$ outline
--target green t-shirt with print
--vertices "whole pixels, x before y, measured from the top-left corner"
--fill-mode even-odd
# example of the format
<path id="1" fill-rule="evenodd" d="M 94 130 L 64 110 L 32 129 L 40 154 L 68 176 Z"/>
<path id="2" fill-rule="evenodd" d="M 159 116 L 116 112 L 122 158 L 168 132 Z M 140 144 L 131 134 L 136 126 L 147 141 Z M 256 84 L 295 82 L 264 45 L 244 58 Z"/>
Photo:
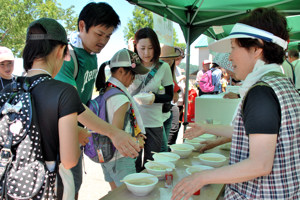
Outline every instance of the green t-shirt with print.
<path id="1" fill-rule="evenodd" d="M 59 72 L 55 77 L 56 80 L 60 80 L 60 81 L 68 83 L 76 87 L 81 100 L 84 104 L 88 104 L 86 103 L 91 99 L 95 81 L 98 72 L 97 67 L 97 59 L 96 54 L 92 54 L 88 53 L 85 49 L 73 47 L 75 53 L 77 58 L 78 64 L 78 73 L 76 79 L 73 77 L 74 71 L 74 63 L 72 57 L 70 61 L 64 61 L 63 65 Z"/>

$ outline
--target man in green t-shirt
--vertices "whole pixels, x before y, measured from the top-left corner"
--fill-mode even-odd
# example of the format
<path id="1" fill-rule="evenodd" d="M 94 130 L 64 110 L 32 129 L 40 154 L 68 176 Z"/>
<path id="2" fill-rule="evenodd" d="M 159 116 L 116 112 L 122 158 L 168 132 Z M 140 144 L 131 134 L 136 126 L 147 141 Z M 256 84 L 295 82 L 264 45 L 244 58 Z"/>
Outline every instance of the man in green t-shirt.
<path id="1" fill-rule="evenodd" d="M 78 72 L 74 79 L 74 60 L 64 62 L 62 67 L 55 79 L 68 83 L 76 87 L 82 102 L 84 105 L 91 99 L 95 81 L 98 72 L 97 67 L 97 59 L 96 54 L 100 52 L 105 46 L 109 40 L 111 35 L 117 28 L 120 23 L 119 17 L 110 5 L 100 2 L 102 3 L 88 3 L 82 10 L 78 19 L 78 31 L 71 34 L 70 39 L 70 43 L 74 51 L 77 58 L 78 68 Z M 78 121 L 90 129 L 103 135 L 110 137 L 115 146 L 122 155 L 131 157 L 133 158 L 137 156 L 140 149 L 137 143 L 133 139 L 133 138 L 120 129 L 118 129 L 99 118 L 85 106 L 86 111 L 78 116 Z M 78 198 L 78 194 L 82 181 L 82 169 L 81 158 L 77 164 L 78 165 L 71 169 L 74 178 L 76 199 Z"/>

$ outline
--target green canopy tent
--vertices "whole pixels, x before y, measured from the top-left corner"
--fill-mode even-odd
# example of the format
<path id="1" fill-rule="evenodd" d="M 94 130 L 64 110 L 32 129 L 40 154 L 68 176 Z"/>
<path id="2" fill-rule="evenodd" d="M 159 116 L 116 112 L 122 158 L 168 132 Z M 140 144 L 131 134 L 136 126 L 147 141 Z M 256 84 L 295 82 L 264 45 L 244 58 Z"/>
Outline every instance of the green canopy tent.
<path id="1" fill-rule="evenodd" d="M 259 7 L 274 7 L 288 15 L 300 15 L 300 0 L 228 0 L 224 1 L 206 0 L 127 0 L 129 3 L 140 6 L 179 24 L 183 32 L 187 44 L 186 69 L 187 78 L 186 79 L 186 88 L 189 88 L 189 79 L 190 47 L 191 43 L 195 41 L 205 30 L 212 26 L 219 26 L 233 24 L 252 10 Z M 187 103 L 185 107 L 184 125 L 186 124 L 187 114 Z M 188 90 L 185 91 L 185 102 L 188 102 Z"/>
<path id="2" fill-rule="evenodd" d="M 216 26 L 208 28 L 204 33 L 206 35 L 214 39 L 218 40 L 225 37 L 229 35 L 234 25 L 232 24 L 230 25 Z M 290 42 L 294 42 L 300 40 L 300 15 L 296 15 L 294 16 L 287 16 L 287 20 L 288 26 L 290 30 Z"/>
<path id="3" fill-rule="evenodd" d="M 300 51 L 300 41 L 296 41 L 294 42 L 290 42 L 288 46 L 288 49 L 298 49 L 296 50 Z"/>

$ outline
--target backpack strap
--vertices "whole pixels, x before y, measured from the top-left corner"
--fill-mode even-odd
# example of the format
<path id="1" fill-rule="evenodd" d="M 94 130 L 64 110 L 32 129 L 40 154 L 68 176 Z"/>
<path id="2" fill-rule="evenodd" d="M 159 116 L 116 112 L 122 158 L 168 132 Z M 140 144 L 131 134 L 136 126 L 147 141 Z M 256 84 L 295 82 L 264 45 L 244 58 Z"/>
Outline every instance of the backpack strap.
<path id="1" fill-rule="evenodd" d="M 162 61 L 159 61 L 156 65 L 148 74 L 145 80 L 144 85 L 147 85 L 149 81 L 153 78 L 160 67 L 163 63 Z"/>
<path id="2" fill-rule="evenodd" d="M 144 82 L 143 80 L 139 86 L 138 88 L 131 92 L 131 96 L 133 96 L 139 92 L 141 92 L 139 91 L 143 88 L 142 87 L 147 85 L 148 83 L 154 76 L 160 67 L 163 63 L 163 61 L 159 60 L 159 61 L 156 65 L 148 74 Z"/>
<path id="3" fill-rule="evenodd" d="M 103 94 L 102 103 L 101 105 L 105 105 L 100 109 L 100 112 L 105 112 L 105 121 L 109 122 L 108 121 L 107 116 L 107 112 L 106 103 L 107 99 L 108 99 L 113 96 L 119 94 L 123 94 L 123 92 L 116 88 L 112 87 L 112 88 Z"/>
<path id="4" fill-rule="evenodd" d="M 73 78 L 76 80 L 78 73 L 78 62 L 76 54 L 73 47 L 71 47 L 73 46 L 69 44 L 68 46 L 71 58 L 73 59 L 74 67 Z"/>
<path id="5" fill-rule="evenodd" d="M 106 100 L 112 96 L 116 95 L 117 94 L 123 94 L 121 93 L 123 92 L 116 88 L 112 88 L 106 92 L 105 91 L 104 89 L 101 90 L 98 97 L 90 101 L 89 106 L 96 115 L 107 122 L 108 122 L 107 116 L 106 105 Z"/>

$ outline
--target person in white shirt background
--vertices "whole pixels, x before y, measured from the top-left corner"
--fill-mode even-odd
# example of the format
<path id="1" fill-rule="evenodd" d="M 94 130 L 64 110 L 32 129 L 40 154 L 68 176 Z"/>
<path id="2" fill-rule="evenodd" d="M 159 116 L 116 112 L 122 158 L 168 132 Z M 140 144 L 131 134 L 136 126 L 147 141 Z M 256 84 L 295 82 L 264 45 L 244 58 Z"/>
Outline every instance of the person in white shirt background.
<path id="1" fill-rule="evenodd" d="M 299 92 L 300 88 L 300 68 L 299 51 L 296 49 L 292 49 L 288 51 L 288 58 L 289 62 L 293 65 L 295 74 L 295 87 Z"/>
<path id="2" fill-rule="evenodd" d="M 14 76 L 12 74 L 14 70 L 14 56 L 12 52 L 9 48 L 2 46 L 0 48 L 0 79 L 1 83 L 0 87 L 0 91 L 8 84 L 12 82 L 14 80 Z"/>

